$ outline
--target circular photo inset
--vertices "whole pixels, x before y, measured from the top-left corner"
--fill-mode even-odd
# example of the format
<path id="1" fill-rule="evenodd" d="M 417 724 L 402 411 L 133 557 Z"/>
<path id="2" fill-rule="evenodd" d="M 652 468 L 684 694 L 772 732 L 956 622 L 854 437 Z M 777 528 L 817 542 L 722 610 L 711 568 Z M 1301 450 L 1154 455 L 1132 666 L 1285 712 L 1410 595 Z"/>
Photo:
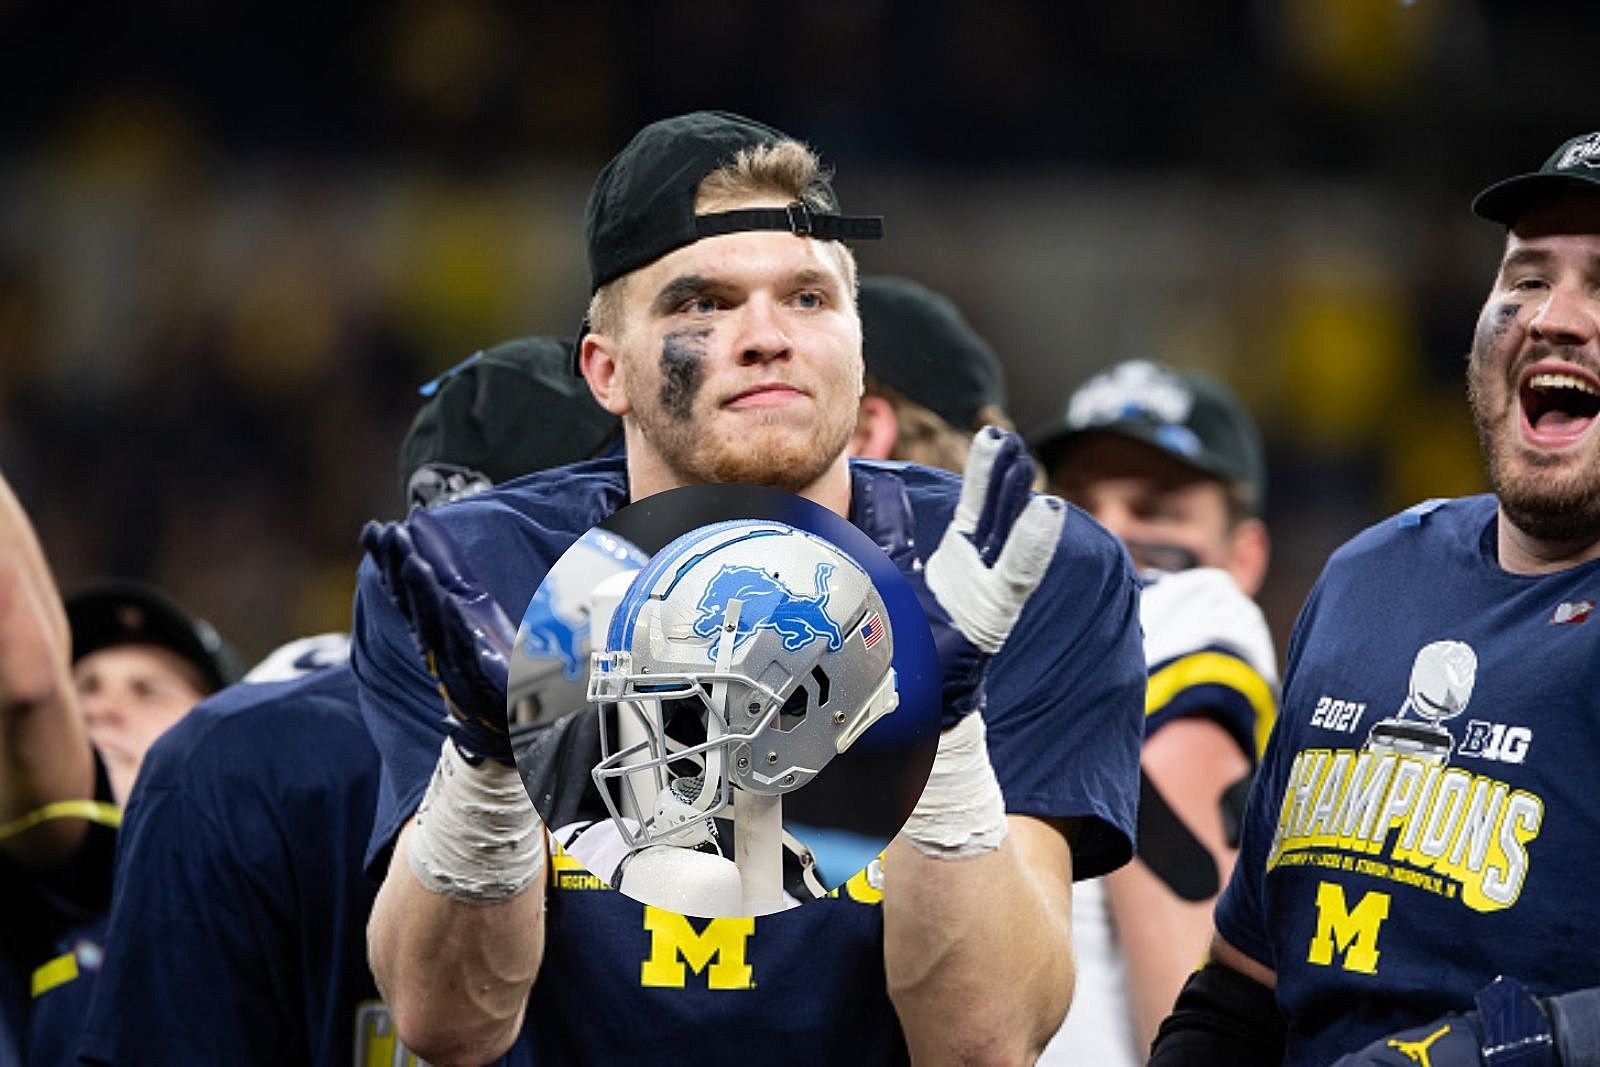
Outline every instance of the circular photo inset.
<path id="1" fill-rule="evenodd" d="M 601 881 L 645 903 L 697 917 L 760 915 L 821 898 L 872 862 L 900 829 L 923 790 L 937 743 L 940 695 L 937 655 L 917 599 L 899 571 L 865 535 L 834 513 L 796 496 L 756 486 L 685 487 L 630 505 L 588 532 L 552 567 L 521 619 L 508 692 L 517 765 L 530 795 L 559 847 Z"/>

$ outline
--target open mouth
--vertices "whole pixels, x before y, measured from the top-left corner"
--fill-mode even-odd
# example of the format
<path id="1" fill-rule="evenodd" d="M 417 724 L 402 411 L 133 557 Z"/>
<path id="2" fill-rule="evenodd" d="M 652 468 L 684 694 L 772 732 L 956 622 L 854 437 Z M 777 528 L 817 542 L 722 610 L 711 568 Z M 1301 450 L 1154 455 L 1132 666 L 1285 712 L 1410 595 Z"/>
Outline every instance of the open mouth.
<path id="1" fill-rule="evenodd" d="M 1545 370 L 1527 375 L 1519 389 L 1519 398 L 1529 439 L 1532 443 L 1549 447 L 1571 443 L 1583 435 L 1594 423 L 1600 412 L 1600 386 L 1588 378 L 1570 372 Z"/>

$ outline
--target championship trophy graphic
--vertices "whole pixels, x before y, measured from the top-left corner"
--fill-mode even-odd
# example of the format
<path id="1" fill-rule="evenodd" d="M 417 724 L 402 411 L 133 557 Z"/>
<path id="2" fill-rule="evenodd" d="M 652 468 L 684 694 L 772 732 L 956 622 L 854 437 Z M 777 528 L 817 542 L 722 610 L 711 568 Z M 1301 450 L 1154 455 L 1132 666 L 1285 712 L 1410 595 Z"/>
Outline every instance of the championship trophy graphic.
<path id="1" fill-rule="evenodd" d="M 1429 643 L 1417 652 L 1410 679 L 1408 696 L 1397 715 L 1378 721 L 1370 730 L 1366 748 L 1377 753 L 1392 752 L 1416 757 L 1431 763 L 1446 764 L 1453 749 L 1452 735 L 1440 724 L 1465 710 L 1473 692 L 1477 662 L 1472 648 L 1463 642 L 1446 640 Z M 1415 713 L 1421 720 L 1406 718 L 1408 710 Z"/>

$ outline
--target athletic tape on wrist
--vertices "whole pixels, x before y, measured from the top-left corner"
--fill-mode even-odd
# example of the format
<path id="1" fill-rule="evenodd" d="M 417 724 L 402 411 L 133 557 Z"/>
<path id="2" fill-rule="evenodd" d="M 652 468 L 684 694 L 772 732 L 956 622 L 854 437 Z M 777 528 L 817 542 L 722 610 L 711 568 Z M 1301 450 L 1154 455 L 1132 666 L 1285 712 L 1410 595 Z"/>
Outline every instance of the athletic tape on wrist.
<path id="1" fill-rule="evenodd" d="M 408 840 L 407 860 L 414 875 L 427 890 L 469 903 L 495 903 L 518 895 L 543 874 L 546 853 L 544 828 L 515 768 L 487 759 L 475 767 L 464 759 L 453 742 L 447 739 Z"/>
<path id="2" fill-rule="evenodd" d="M 970 714 L 941 734 L 927 785 L 901 832 L 908 843 L 925 855 L 960 860 L 998 849 L 1008 830 L 1003 797 L 988 756 L 985 724 L 980 714 Z"/>

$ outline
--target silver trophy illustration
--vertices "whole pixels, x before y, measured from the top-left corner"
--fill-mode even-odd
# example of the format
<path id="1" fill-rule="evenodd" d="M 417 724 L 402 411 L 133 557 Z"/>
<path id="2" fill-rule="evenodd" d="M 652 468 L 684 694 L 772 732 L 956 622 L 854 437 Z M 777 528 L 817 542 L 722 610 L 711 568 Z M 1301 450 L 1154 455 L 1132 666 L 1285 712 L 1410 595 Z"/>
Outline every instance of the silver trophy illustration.
<path id="1" fill-rule="evenodd" d="M 1432 763 L 1446 764 L 1453 749 L 1452 735 L 1441 723 L 1460 714 L 1467 706 L 1474 687 L 1477 663 L 1474 650 L 1463 642 L 1446 640 L 1431 643 L 1420 649 L 1415 659 L 1410 679 L 1408 697 L 1397 714 L 1374 724 L 1369 733 L 1367 748 L 1375 753 L 1391 752 L 1414 756 Z M 1416 713 L 1417 719 L 1407 718 L 1407 711 Z"/>

